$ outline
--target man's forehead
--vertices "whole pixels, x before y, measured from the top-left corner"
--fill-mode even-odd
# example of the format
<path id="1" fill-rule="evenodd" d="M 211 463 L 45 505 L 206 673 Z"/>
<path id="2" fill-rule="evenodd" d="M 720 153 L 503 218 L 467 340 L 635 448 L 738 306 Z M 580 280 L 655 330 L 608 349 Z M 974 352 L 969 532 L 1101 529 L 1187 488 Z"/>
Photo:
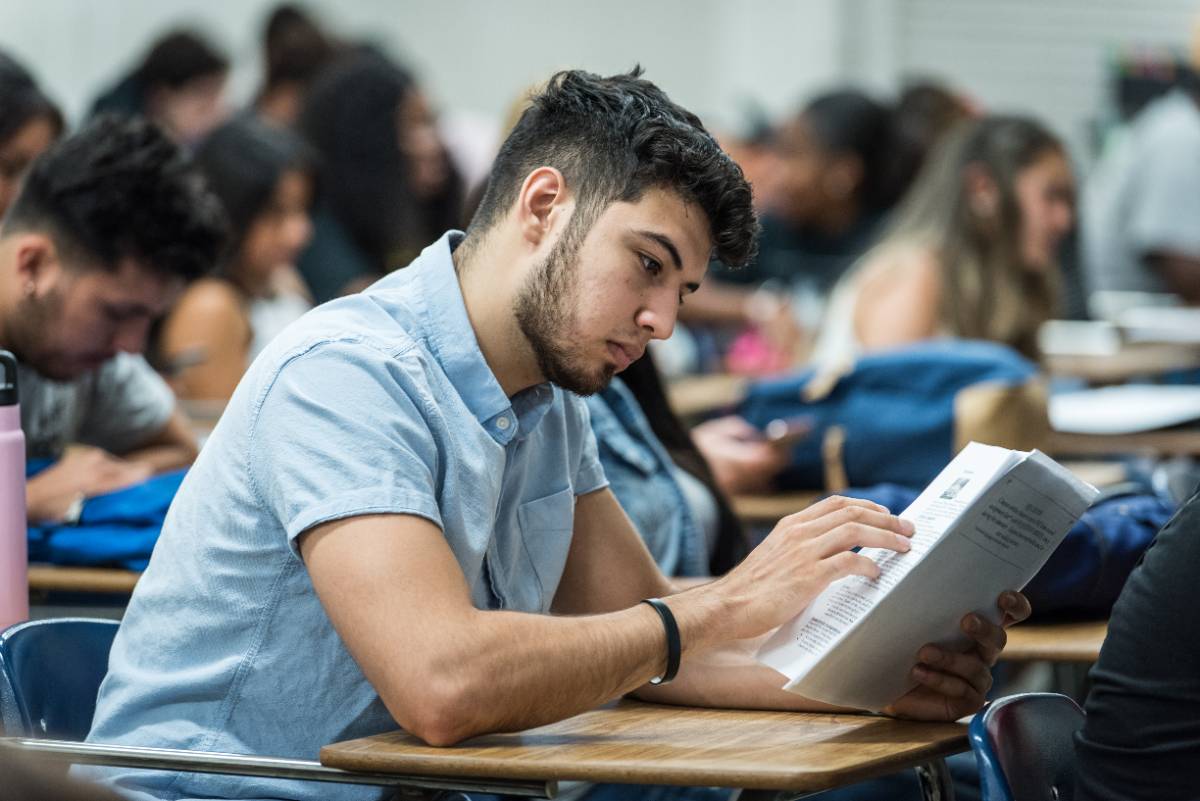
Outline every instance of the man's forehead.
<path id="1" fill-rule="evenodd" d="M 138 305 L 156 309 L 170 304 L 183 287 L 183 280 L 154 269 L 144 262 L 135 258 L 125 257 L 120 260 L 114 269 L 98 267 L 90 270 L 82 277 L 86 282 L 92 284 L 104 300 Z"/>
<path id="2" fill-rule="evenodd" d="M 698 204 L 686 201 L 676 193 L 659 189 L 648 190 L 636 202 L 617 204 L 626 207 L 618 210 L 619 221 L 626 230 L 666 246 L 668 241 L 680 257 L 684 268 L 706 266 L 710 260 L 714 245 L 710 225 L 706 215 Z"/>

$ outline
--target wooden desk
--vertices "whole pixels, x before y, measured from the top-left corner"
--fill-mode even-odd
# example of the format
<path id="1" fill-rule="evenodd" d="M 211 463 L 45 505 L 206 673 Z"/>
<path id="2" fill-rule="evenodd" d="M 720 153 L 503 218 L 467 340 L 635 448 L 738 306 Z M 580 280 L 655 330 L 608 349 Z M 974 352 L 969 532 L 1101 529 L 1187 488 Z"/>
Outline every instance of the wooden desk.
<path id="1" fill-rule="evenodd" d="M 1008 661 L 1096 662 L 1107 631 L 1107 621 L 1049 624 L 1024 624 L 1016 626 L 1008 631 L 1008 644 L 999 658 Z"/>
<path id="2" fill-rule="evenodd" d="M 1047 372 L 1055 376 L 1082 378 L 1093 383 L 1121 383 L 1134 378 L 1153 376 L 1172 371 L 1200 368 L 1200 346 L 1194 344 L 1176 343 L 1138 343 L 1123 345 L 1116 353 L 1091 355 L 1079 354 L 1054 354 L 1044 357 L 1043 363 Z"/>
<path id="3" fill-rule="evenodd" d="M 745 377 L 726 374 L 715 374 L 681 378 L 669 382 L 666 387 L 666 391 L 670 405 L 679 417 L 692 417 L 719 411 L 737 404 L 744 397 L 749 380 Z"/>
<path id="4" fill-rule="evenodd" d="M 932 762 L 944 776 L 942 757 L 967 750 L 966 727 L 955 723 L 918 723 L 865 715 L 833 715 L 703 709 L 654 705 L 627 700 L 556 723 L 519 733 L 483 736 L 450 748 L 434 748 L 401 731 L 325 746 L 319 755 L 323 765 L 350 770 L 428 776 L 548 781 L 579 780 L 594 782 L 736 787 L 764 790 L 819 791 Z"/>
<path id="5" fill-rule="evenodd" d="M 1090 455 L 1143 454 L 1158 456 L 1184 455 L 1193 456 L 1200 455 L 1200 428 L 1186 428 L 1117 435 L 1070 434 L 1061 432 L 1051 432 L 1043 448 L 1047 453 L 1085 456 Z"/>
<path id="6" fill-rule="evenodd" d="M 72 567 L 52 565 L 35 564 L 29 566 L 28 577 L 30 591 L 54 591 L 96 593 L 127 594 L 132 592 L 141 574 L 140 572 L 109 568 Z"/>

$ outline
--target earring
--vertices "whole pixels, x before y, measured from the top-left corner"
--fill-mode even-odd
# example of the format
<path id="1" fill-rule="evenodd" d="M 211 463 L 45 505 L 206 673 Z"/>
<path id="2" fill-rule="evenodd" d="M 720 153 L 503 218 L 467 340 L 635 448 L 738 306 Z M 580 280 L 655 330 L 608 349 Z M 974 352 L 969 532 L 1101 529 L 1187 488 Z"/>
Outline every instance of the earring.
<path id="1" fill-rule="evenodd" d="M 35 283 L 32 281 L 27 281 L 24 286 L 24 294 L 28 297 L 33 297 L 35 293 L 36 289 Z"/>

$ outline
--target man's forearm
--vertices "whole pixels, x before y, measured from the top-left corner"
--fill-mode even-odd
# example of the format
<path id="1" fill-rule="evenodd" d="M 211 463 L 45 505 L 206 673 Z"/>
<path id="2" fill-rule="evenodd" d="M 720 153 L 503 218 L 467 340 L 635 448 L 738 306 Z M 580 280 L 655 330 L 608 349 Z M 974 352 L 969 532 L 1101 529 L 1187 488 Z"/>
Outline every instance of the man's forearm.
<path id="1" fill-rule="evenodd" d="M 665 655 L 663 626 L 655 611 L 644 604 L 624 611 L 587 617 L 560 617 L 500 611 L 478 611 L 464 625 L 464 637 L 450 631 L 446 640 L 458 646 L 442 653 L 422 673 L 421 682 L 432 684 L 415 704 L 402 686 L 393 695 L 379 687 L 386 703 L 391 694 L 399 703 L 388 705 L 398 723 L 433 745 L 448 745 L 481 733 L 519 730 L 556 721 L 597 706 L 635 689 L 662 670 Z M 412 677 L 394 676 L 395 682 L 404 682 Z"/>
<path id="2" fill-rule="evenodd" d="M 412 704 L 398 703 L 393 711 L 399 723 L 432 744 L 450 744 L 483 732 L 518 730 L 556 721 L 597 706 L 635 690 L 664 671 L 666 660 L 666 633 L 657 611 L 642 603 L 629 609 L 605 614 L 574 617 L 474 610 L 461 624 L 466 637 L 447 632 L 446 640 L 457 647 L 442 652 L 421 674 L 433 684 L 415 716 Z M 702 650 L 723 635 L 712 600 L 695 591 L 671 599 L 681 632 L 685 665 L 691 652 Z M 406 694 L 398 687 L 396 694 L 381 693 L 399 700 Z M 396 683 L 412 677 L 394 676 Z"/>

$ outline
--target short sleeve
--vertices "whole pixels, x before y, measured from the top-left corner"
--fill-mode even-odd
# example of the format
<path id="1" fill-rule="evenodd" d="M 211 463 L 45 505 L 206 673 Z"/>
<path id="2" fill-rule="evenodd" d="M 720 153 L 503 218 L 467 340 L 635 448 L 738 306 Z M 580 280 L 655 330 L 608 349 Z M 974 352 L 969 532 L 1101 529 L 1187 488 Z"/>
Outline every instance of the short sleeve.
<path id="1" fill-rule="evenodd" d="M 596 439 L 590 424 L 590 413 L 584 400 L 570 393 L 564 393 L 566 400 L 566 412 L 569 423 L 578 435 L 578 439 L 582 444 L 576 466 L 572 484 L 575 496 L 580 496 L 603 489 L 609 485 L 599 458 Z"/>
<path id="2" fill-rule="evenodd" d="M 250 478 L 253 490 L 284 527 L 293 550 L 297 552 L 296 537 L 310 528 L 332 520 L 368 514 L 413 514 L 442 526 L 435 482 L 440 457 L 431 421 L 437 412 L 425 387 L 418 355 L 412 352 L 395 355 L 358 341 L 324 342 L 286 360 L 265 388 L 250 421 Z"/>
<path id="3" fill-rule="evenodd" d="M 1130 244 L 1137 258 L 1159 251 L 1200 258 L 1200 142 L 1200 135 L 1190 130 L 1177 132 L 1168 132 L 1147 142 L 1138 165 L 1139 174 L 1128 210 Z"/>
<path id="4" fill-rule="evenodd" d="M 175 398 L 167 384 L 139 355 L 120 353 L 99 368 L 93 376 L 90 396 L 83 401 L 86 405 L 81 418 L 78 439 L 82 443 L 99 447 L 119 455 L 137 449 L 160 433 L 167 424 L 175 408 Z"/>

